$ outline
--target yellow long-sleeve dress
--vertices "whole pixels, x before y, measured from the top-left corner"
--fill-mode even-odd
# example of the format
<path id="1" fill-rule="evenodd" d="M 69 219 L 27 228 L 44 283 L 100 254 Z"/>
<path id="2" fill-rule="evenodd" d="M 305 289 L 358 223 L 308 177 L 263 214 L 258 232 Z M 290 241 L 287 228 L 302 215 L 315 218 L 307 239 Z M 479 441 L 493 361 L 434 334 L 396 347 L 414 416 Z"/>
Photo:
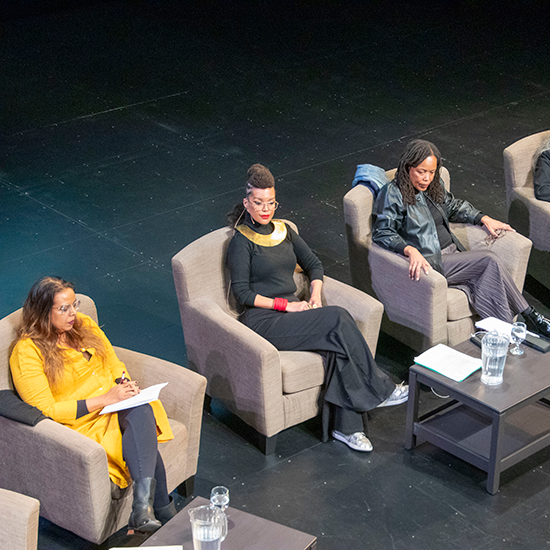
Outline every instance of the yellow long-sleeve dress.
<path id="1" fill-rule="evenodd" d="M 122 436 L 119 425 L 117 412 L 101 415 L 99 409 L 77 419 L 77 401 L 94 397 L 105 393 L 116 384 L 115 380 L 121 377 L 123 370 L 128 375 L 126 367 L 117 357 L 111 344 L 103 332 L 91 318 L 78 312 L 79 319 L 102 339 L 106 353 L 105 359 L 101 358 L 93 347 L 84 349 L 91 355 L 90 361 L 86 359 L 82 352 L 64 346 L 64 373 L 55 387 L 51 387 L 44 372 L 44 362 L 41 352 L 30 338 L 18 341 L 10 358 L 10 365 L 15 387 L 23 400 L 41 410 L 44 414 L 90 438 L 100 444 L 106 450 L 110 479 L 121 488 L 127 487 L 130 477 L 122 453 Z M 173 436 L 166 413 L 160 401 L 151 402 L 156 422 L 159 442 L 171 440 Z"/>

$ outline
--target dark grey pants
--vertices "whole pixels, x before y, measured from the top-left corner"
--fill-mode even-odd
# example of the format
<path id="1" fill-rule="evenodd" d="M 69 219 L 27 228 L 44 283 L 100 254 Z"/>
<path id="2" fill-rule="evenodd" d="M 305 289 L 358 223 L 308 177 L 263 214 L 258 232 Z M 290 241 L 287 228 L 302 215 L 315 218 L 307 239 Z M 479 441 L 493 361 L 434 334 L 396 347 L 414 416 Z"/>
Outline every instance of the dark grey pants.
<path id="1" fill-rule="evenodd" d="M 147 404 L 117 412 L 119 423 L 122 434 L 122 444 L 123 456 L 131 476 L 132 480 L 143 478 L 152 477 L 156 478 L 156 486 L 154 500 L 154 508 L 162 508 L 170 503 L 167 487 L 165 467 L 157 445 L 156 420 L 151 406 Z"/>
<path id="2" fill-rule="evenodd" d="M 498 257 L 492 251 L 473 250 L 462 252 L 446 253 L 450 247 L 443 252 L 442 260 L 443 274 L 447 280 L 449 286 L 459 288 L 467 294 L 470 303 L 478 315 L 483 318 L 492 317 L 511 323 L 514 317 L 530 306 L 520 292 L 506 268 L 501 264 Z"/>

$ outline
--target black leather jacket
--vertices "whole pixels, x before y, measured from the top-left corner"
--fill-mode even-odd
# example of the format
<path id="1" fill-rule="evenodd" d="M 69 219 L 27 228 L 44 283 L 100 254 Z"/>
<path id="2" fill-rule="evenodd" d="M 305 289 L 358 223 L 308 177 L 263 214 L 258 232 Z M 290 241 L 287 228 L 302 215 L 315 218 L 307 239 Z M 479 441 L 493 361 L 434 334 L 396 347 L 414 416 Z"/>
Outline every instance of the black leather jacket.
<path id="1" fill-rule="evenodd" d="M 534 186 L 535 196 L 537 199 L 550 202 L 550 151 L 547 150 L 542 153 L 538 159 L 534 173 Z"/>
<path id="2" fill-rule="evenodd" d="M 427 201 L 431 199 L 421 191 L 416 194 L 416 205 L 404 206 L 403 198 L 395 179 L 380 190 L 375 202 L 373 210 L 375 217 L 372 236 L 374 242 L 379 245 L 394 252 L 402 254 L 406 246 L 410 245 L 417 248 L 434 269 L 441 272 L 441 250 L 435 223 L 429 209 Z M 464 247 L 450 231 L 449 222 L 479 224 L 483 214 L 472 206 L 469 202 L 455 198 L 452 193 L 445 190 L 444 202 L 440 205 L 433 203 L 440 211 L 443 217 L 444 223 L 451 234 L 454 243 L 460 251 L 465 251 Z M 444 186 L 442 179 L 439 183 Z"/>

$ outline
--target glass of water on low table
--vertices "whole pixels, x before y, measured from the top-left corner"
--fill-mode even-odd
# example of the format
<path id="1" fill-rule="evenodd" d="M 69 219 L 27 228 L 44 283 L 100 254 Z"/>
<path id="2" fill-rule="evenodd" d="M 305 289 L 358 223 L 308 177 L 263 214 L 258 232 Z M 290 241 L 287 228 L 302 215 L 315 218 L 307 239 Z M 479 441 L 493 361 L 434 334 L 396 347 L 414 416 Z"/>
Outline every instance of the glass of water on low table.
<path id="1" fill-rule="evenodd" d="M 526 324 L 521 322 L 513 323 L 511 331 L 511 343 L 515 345 L 509 352 L 513 355 L 520 355 L 524 354 L 524 350 L 520 348 L 520 344 L 525 340 L 527 333 Z"/>
<path id="2" fill-rule="evenodd" d="M 215 486 L 211 491 L 210 501 L 211 505 L 217 507 L 224 513 L 228 505 L 230 500 L 229 495 L 229 489 L 223 486 Z"/>

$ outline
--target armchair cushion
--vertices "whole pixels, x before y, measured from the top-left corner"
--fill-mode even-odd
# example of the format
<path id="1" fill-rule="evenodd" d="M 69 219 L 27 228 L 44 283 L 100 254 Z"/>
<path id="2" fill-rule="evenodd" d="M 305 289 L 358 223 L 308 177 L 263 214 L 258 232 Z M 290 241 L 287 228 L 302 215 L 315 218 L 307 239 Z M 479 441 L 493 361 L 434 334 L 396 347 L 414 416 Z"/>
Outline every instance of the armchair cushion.
<path id="1" fill-rule="evenodd" d="M 49 417 L 45 416 L 39 409 L 28 404 L 21 400 L 17 394 L 11 390 L 0 390 L 0 416 L 32 426 Z"/>
<path id="2" fill-rule="evenodd" d="M 475 314 L 471 308 L 466 295 L 463 291 L 455 288 L 447 288 L 447 321 L 455 321 L 470 317 Z"/>
<path id="3" fill-rule="evenodd" d="M 311 352 L 288 352 L 280 351 L 283 389 L 283 394 L 289 394 L 298 392 L 320 386 L 324 383 L 325 372 L 322 358 L 319 354 Z"/>

